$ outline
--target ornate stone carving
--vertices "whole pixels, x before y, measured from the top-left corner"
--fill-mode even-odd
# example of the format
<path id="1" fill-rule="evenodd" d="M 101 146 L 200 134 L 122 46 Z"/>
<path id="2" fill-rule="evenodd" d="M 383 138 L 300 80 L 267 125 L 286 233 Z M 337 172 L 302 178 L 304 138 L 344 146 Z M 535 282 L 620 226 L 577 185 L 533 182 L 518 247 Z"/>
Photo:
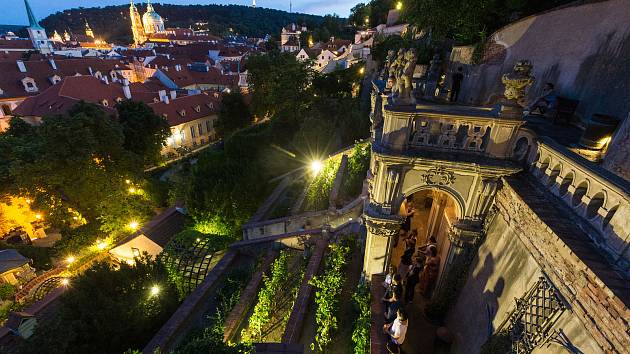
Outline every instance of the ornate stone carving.
<path id="1" fill-rule="evenodd" d="M 502 106 L 501 111 L 502 116 L 510 118 L 519 118 L 522 114 L 522 108 L 524 104 L 523 100 L 526 94 L 526 90 L 534 82 L 534 78 L 531 74 L 532 68 L 532 64 L 527 60 L 523 60 L 516 63 L 511 73 L 505 73 L 502 77 L 502 82 L 505 87 L 504 93 L 505 101 Z"/>
<path id="2" fill-rule="evenodd" d="M 395 195 L 400 176 L 400 173 L 394 169 L 390 169 L 387 174 L 386 182 L 385 186 L 384 205 L 391 206 L 392 201 Z"/>
<path id="3" fill-rule="evenodd" d="M 387 54 L 386 60 L 385 62 L 379 78 L 382 80 L 387 80 L 389 77 L 389 70 L 391 65 L 396 57 L 396 52 L 393 50 L 389 50 Z"/>
<path id="4" fill-rule="evenodd" d="M 448 185 L 452 184 L 455 180 L 455 176 L 453 172 L 446 170 L 443 166 L 439 166 L 428 170 L 425 174 L 422 175 L 422 178 L 427 185 Z"/>
<path id="5" fill-rule="evenodd" d="M 527 59 L 516 63 L 511 73 L 507 73 L 502 76 L 502 82 L 505 86 L 504 96 L 508 100 L 516 102 L 525 97 L 526 89 L 533 83 L 534 79 L 531 75 L 532 65 Z"/>
<path id="6" fill-rule="evenodd" d="M 398 216 L 394 216 L 389 218 L 376 216 L 371 216 L 365 213 L 364 217 L 365 219 L 365 223 L 368 233 L 379 236 L 386 237 L 393 237 L 399 232 L 402 222 L 402 218 Z"/>
<path id="7" fill-rule="evenodd" d="M 415 104 L 415 98 L 413 94 L 413 84 L 412 86 L 413 75 L 417 60 L 417 56 L 414 49 L 410 49 L 404 52 L 402 61 L 403 65 L 399 72 L 399 76 L 397 79 L 398 91 L 397 89 L 398 94 L 394 103 L 401 105 L 411 105 Z"/>

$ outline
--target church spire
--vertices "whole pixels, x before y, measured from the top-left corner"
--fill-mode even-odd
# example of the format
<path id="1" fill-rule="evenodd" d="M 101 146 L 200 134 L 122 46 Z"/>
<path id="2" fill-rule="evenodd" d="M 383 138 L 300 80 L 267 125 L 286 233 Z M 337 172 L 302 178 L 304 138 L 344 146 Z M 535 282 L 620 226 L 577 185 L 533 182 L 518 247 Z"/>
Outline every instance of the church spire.
<path id="1" fill-rule="evenodd" d="M 29 21 L 29 27 L 31 28 L 42 29 L 34 15 L 29 3 L 28 0 L 24 0 L 25 5 Z"/>

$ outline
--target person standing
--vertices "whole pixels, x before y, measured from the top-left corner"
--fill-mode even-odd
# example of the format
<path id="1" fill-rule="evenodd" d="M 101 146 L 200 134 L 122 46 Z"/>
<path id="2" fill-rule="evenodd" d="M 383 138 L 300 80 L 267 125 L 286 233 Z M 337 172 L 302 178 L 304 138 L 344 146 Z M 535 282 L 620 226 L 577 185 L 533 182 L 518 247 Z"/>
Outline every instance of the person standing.
<path id="1" fill-rule="evenodd" d="M 428 246 L 428 257 L 425 263 L 424 268 L 420 277 L 420 290 L 422 294 L 425 298 L 429 298 L 430 293 L 436 283 L 439 271 L 440 262 L 440 258 L 437 254 L 437 248 L 434 246 Z"/>
<path id="2" fill-rule="evenodd" d="M 401 308 L 397 312 L 397 317 L 393 323 L 384 325 L 383 329 L 384 333 L 388 336 L 387 342 L 395 345 L 399 352 L 401 346 L 404 342 L 408 326 L 408 318 L 405 310 Z"/>
<path id="3" fill-rule="evenodd" d="M 450 102 L 456 102 L 459 96 L 460 91 L 462 82 L 464 78 L 463 72 L 463 68 L 461 66 L 457 68 L 457 72 L 453 73 L 451 78 L 452 80 L 451 87 Z"/>
<path id="4" fill-rule="evenodd" d="M 422 268 L 419 263 L 419 259 L 416 258 L 411 266 L 406 278 L 405 285 L 405 302 L 409 303 L 413 302 L 416 284 L 419 282 L 419 275 Z"/>

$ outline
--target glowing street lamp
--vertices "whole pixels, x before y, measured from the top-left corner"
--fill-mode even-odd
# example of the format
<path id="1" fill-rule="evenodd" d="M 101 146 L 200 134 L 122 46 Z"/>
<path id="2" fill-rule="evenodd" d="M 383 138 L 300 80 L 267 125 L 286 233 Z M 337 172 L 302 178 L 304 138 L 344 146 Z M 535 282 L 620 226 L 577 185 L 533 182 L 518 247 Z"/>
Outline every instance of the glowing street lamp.
<path id="1" fill-rule="evenodd" d="M 363 75 L 365 71 L 365 68 L 363 67 L 362 66 L 359 70 L 359 74 Z"/>
<path id="2" fill-rule="evenodd" d="M 136 193 L 136 188 L 134 187 L 130 187 L 128 190 L 130 194 L 132 194 Z"/>
<path id="3" fill-rule="evenodd" d="M 310 169 L 312 174 L 317 176 L 323 167 L 323 165 L 321 161 L 319 160 L 315 160 L 310 163 L 309 168 Z"/>
<path id="4" fill-rule="evenodd" d="M 139 226 L 138 222 L 134 221 L 131 221 L 128 226 L 130 229 L 135 231 L 138 227 Z"/>
<path id="5" fill-rule="evenodd" d="M 107 246 L 107 242 L 105 241 L 98 241 L 97 244 L 97 248 L 100 250 L 104 250 Z"/>
<path id="6" fill-rule="evenodd" d="M 69 284 L 69 279 L 67 278 L 63 278 L 61 281 L 61 285 L 66 286 L 70 285 Z"/>
<path id="7" fill-rule="evenodd" d="M 130 184 L 132 182 L 128 179 L 126 179 L 125 182 L 126 184 Z"/>
<path id="8" fill-rule="evenodd" d="M 41 220 L 42 219 L 42 215 L 38 213 L 35 215 L 35 217 L 37 220 Z"/>
<path id="9" fill-rule="evenodd" d="M 367 15 L 365 18 L 365 23 L 368 24 L 369 24 L 369 18 Z"/>
<path id="10" fill-rule="evenodd" d="M 160 289 L 159 286 L 155 285 L 151 287 L 150 292 L 151 296 L 156 296 L 160 293 Z"/>
<path id="11" fill-rule="evenodd" d="M 74 256 L 69 256 L 66 258 L 66 262 L 69 264 L 71 264 L 76 260 Z"/>
<path id="12" fill-rule="evenodd" d="M 398 1 L 400 2 L 397 2 L 396 6 L 396 10 L 401 10 L 403 6 L 402 1 Z"/>

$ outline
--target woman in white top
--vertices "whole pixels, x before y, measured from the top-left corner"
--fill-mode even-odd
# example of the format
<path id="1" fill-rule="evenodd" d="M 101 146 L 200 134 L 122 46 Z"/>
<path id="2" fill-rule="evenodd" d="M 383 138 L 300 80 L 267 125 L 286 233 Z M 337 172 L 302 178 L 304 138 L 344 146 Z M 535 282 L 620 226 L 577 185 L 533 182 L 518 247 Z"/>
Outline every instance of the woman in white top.
<path id="1" fill-rule="evenodd" d="M 389 340 L 398 346 L 402 345 L 405 339 L 408 326 L 408 321 L 406 312 L 402 308 L 397 311 L 397 317 L 393 323 L 385 325 L 383 329 L 385 333 L 389 336 Z"/>

